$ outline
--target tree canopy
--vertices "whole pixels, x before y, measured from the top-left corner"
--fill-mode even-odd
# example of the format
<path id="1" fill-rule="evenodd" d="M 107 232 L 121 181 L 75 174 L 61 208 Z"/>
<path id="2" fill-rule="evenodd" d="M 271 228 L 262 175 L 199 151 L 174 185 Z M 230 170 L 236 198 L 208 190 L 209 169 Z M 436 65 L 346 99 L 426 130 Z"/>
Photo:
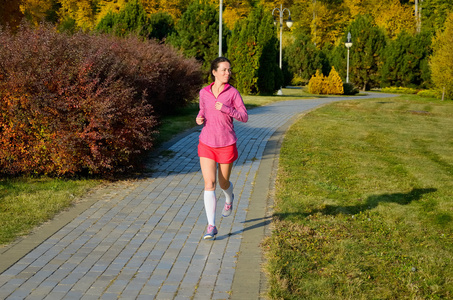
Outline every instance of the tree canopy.
<path id="1" fill-rule="evenodd" d="M 446 97 L 453 100 L 453 26 L 453 12 L 448 15 L 445 24 L 445 29 L 439 32 L 433 40 L 433 54 L 430 62 L 432 73 L 432 79 L 436 87 L 444 92 Z"/>

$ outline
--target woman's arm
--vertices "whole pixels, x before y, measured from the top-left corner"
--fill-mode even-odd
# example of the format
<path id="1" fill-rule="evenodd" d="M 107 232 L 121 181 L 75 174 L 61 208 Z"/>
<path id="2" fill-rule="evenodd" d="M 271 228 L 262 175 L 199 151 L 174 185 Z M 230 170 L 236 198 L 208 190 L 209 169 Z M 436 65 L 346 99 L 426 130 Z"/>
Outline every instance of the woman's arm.
<path id="1" fill-rule="evenodd" d="M 199 100 L 199 111 L 196 118 L 196 122 L 199 126 L 200 125 L 204 124 L 205 120 L 204 107 L 204 101 L 202 101 L 202 98 L 201 93 L 200 91 Z"/>
<path id="2" fill-rule="evenodd" d="M 239 93 L 236 93 L 233 99 L 233 107 L 229 107 L 229 106 L 223 104 L 221 107 L 220 111 L 227 114 L 235 119 L 244 123 L 248 121 L 248 114 L 244 104 L 242 98 Z"/>

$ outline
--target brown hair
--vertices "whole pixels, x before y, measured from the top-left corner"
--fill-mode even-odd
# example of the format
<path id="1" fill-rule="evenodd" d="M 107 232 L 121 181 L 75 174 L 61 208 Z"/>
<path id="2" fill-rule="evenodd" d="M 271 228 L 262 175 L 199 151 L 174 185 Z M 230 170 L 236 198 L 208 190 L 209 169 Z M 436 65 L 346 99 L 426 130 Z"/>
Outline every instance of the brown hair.
<path id="1" fill-rule="evenodd" d="M 211 74 L 211 78 L 214 82 L 215 80 L 215 78 L 213 74 L 212 73 L 213 70 L 217 70 L 218 67 L 221 62 L 228 62 L 231 66 L 231 62 L 225 57 L 218 57 L 212 61 L 211 64 L 211 68 L 210 70 Z"/>

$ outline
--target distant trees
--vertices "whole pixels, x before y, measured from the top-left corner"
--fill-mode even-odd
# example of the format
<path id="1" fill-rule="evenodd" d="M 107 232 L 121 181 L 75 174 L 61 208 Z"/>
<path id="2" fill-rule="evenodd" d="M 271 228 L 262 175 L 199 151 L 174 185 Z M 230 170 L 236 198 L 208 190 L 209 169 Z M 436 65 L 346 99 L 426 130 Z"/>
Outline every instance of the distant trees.
<path id="1" fill-rule="evenodd" d="M 445 29 L 437 34 L 433 41 L 433 54 L 430 61 L 433 82 L 438 89 L 445 93 L 446 98 L 453 99 L 453 24 L 453 12 L 449 14 L 445 23 Z"/>
<path id="2" fill-rule="evenodd" d="M 419 34 L 411 34 L 403 32 L 394 40 L 390 41 L 386 48 L 384 54 L 384 62 L 381 71 L 382 86 L 421 87 L 428 88 L 430 85 L 430 72 L 428 62 L 428 58 L 431 54 L 431 43 L 432 37 L 429 32 L 423 32 Z"/>
<path id="3" fill-rule="evenodd" d="M 218 12 L 213 5 L 204 0 L 194 0 L 188 7 L 177 24 L 176 25 L 176 33 L 168 37 L 168 42 L 179 49 L 188 57 L 194 57 L 203 64 L 204 71 L 207 71 L 210 66 L 210 62 L 218 55 L 218 43 L 219 31 Z"/>
<path id="4" fill-rule="evenodd" d="M 24 0 L 22 1 L 17 1 L 20 5 L 20 9 L 24 15 L 26 19 L 36 25 L 40 22 L 47 21 L 53 21 L 53 22 L 57 21 L 57 15 L 56 10 L 59 6 L 57 2 L 52 0 Z"/>
<path id="5" fill-rule="evenodd" d="M 334 65 L 342 79 L 346 78 L 346 58 L 347 50 L 344 45 L 346 35 L 349 30 L 352 34 L 353 45 L 350 51 L 350 83 L 363 90 L 378 86 L 396 85 L 427 88 L 432 84 L 430 67 L 427 58 L 432 52 L 430 37 L 443 29 L 448 14 L 453 11 L 453 2 L 449 0 L 290 0 L 281 4 L 290 11 L 294 24 L 290 29 L 284 26 L 283 51 L 284 57 L 283 64 L 284 84 L 289 84 L 293 78 L 299 84 L 307 82 L 318 68 L 325 76 Z M 218 54 L 219 3 L 215 0 L 24 0 L 19 1 L 3 0 L 0 12 L 0 25 L 10 25 L 15 29 L 23 18 L 38 26 L 43 21 L 52 23 L 60 32 L 73 33 L 81 30 L 86 32 L 96 30 L 122 36 L 133 34 L 170 44 L 181 50 L 188 57 L 195 57 L 207 72 L 209 63 Z M 256 9 L 261 6 L 263 18 L 272 17 L 272 9 L 281 5 L 277 0 L 255 1 L 223 0 L 223 53 L 237 59 L 241 56 L 239 49 L 244 53 L 255 51 L 252 59 L 239 60 L 235 67 L 244 65 L 244 70 L 254 64 L 252 74 L 237 73 L 237 85 L 241 79 L 245 80 L 244 90 L 254 93 L 267 93 L 283 82 L 280 68 L 274 68 L 278 61 L 278 41 L 255 45 L 240 45 L 241 41 L 249 42 L 245 35 L 258 39 L 256 22 L 249 19 Z M 236 35 L 234 39 L 227 41 L 230 34 Z M 273 37 L 278 38 L 274 29 Z M 272 65 L 264 63 L 272 60 Z M 228 51 L 227 46 L 235 47 Z"/>
<path id="6" fill-rule="evenodd" d="M 14 28 L 19 25 L 23 17 L 23 15 L 20 9 L 20 5 L 19 1 L 13 0 L 2 0 L 2 6 L 0 10 L 0 26 L 9 26 Z"/>
<path id="7" fill-rule="evenodd" d="M 350 81 L 359 88 L 364 91 L 380 85 L 380 69 L 383 63 L 383 54 L 386 44 L 386 39 L 382 30 L 373 23 L 371 17 L 364 15 L 359 15 L 350 25 L 346 32 L 350 32 L 354 40 L 350 53 Z M 343 42 L 336 48 L 340 47 L 344 49 L 341 51 L 343 58 L 346 54 L 345 47 Z M 347 66 L 342 67 L 335 65 L 336 68 L 345 70 Z M 341 60 L 345 65 L 346 61 L 346 58 Z M 346 41 L 346 37 L 344 37 L 342 41 Z"/>
<path id="8" fill-rule="evenodd" d="M 359 0 L 350 0 L 351 2 L 348 6 L 351 8 L 352 16 L 355 20 L 355 16 L 368 14 L 374 20 L 375 24 L 383 29 L 390 38 L 396 37 L 400 32 L 405 31 L 415 33 L 415 20 L 413 16 L 413 6 L 407 3 L 409 1 L 391 0 L 369 0 L 365 1 Z"/>
<path id="9" fill-rule="evenodd" d="M 151 30 L 150 25 L 150 21 L 141 3 L 137 0 L 133 0 L 127 3 L 124 8 L 117 13 L 112 11 L 108 12 L 106 16 L 100 20 L 95 29 L 102 32 L 113 33 L 118 36 L 125 36 L 129 34 L 134 33 L 140 36 L 148 36 Z"/>
<path id="10" fill-rule="evenodd" d="M 158 12 L 151 15 L 149 20 L 150 22 L 150 27 L 149 38 L 154 38 L 158 40 L 163 40 L 176 32 L 175 25 L 173 18 L 169 13 L 165 12 Z"/>
<path id="11" fill-rule="evenodd" d="M 283 77 L 280 69 L 278 65 L 278 54 L 277 49 L 278 41 L 273 23 L 272 15 L 261 6 L 251 12 L 247 19 L 242 20 L 237 23 L 228 42 L 228 56 L 232 63 L 234 77 L 238 90 L 246 94 L 272 93 L 278 90 L 283 82 Z"/>
<path id="12" fill-rule="evenodd" d="M 59 0 L 60 7 L 58 13 L 63 21 L 70 23 L 71 19 L 74 23 L 76 28 L 79 28 L 86 31 L 93 29 L 96 24 L 97 13 L 98 5 L 98 1 L 92 0 Z"/>
<path id="13" fill-rule="evenodd" d="M 307 82 L 308 82 L 313 74 L 315 74 L 316 70 L 323 70 L 323 65 L 327 62 L 323 52 L 318 49 L 311 40 L 309 35 L 302 32 L 295 36 L 294 42 L 285 48 L 284 56 L 288 64 L 288 68 L 290 72 L 299 78 Z"/>
<path id="14" fill-rule="evenodd" d="M 434 33 L 437 31 L 442 29 L 449 13 L 453 11 L 453 2 L 450 0 L 424 0 L 418 4 L 421 6 L 421 31 L 428 31 Z"/>

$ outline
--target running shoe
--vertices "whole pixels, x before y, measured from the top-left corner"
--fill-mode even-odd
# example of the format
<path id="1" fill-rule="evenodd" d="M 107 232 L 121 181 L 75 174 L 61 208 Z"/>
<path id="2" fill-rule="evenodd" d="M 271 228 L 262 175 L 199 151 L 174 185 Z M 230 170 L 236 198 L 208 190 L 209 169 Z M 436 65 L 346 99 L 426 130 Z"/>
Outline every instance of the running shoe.
<path id="1" fill-rule="evenodd" d="M 216 236 L 218 232 L 215 226 L 209 225 L 208 226 L 205 236 L 204 234 L 204 239 L 211 239 L 215 237 L 215 234 Z"/>
<path id="2" fill-rule="evenodd" d="M 233 198 L 231 203 L 229 204 L 225 203 L 225 205 L 222 211 L 222 215 L 223 217 L 227 217 L 230 216 L 233 209 L 233 205 L 234 195 L 233 193 L 232 198 Z"/>

